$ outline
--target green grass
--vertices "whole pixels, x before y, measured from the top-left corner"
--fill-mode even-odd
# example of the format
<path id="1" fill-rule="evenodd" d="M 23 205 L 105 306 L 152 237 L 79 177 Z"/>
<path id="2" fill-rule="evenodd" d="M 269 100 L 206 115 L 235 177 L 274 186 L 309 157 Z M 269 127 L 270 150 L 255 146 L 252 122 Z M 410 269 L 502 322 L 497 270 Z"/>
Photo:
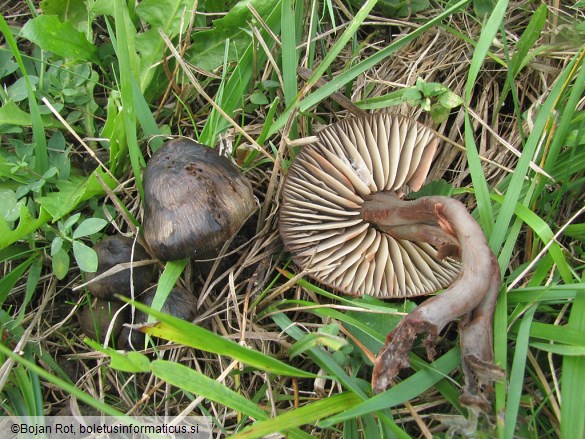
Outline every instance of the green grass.
<path id="1" fill-rule="evenodd" d="M 191 404 L 193 413 L 214 416 L 223 436 L 260 437 L 283 431 L 291 437 L 408 437 L 448 436 L 438 417 L 466 415 L 458 400 L 463 383 L 456 332 L 449 328 L 434 362 L 428 362 L 420 342 L 411 353 L 411 367 L 396 385 L 376 396 L 370 389 L 371 358 L 383 344 L 386 333 L 417 304 L 410 301 L 384 303 L 374 299 L 339 296 L 304 277 L 282 249 L 277 233 L 279 193 L 287 169 L 299 149 L 295 140 L 311 135 L 321 126 L 349 116 L 337 99 L 339 92 L 363 107 L 413 115 L 463 147 L 463 152 L 444 142 L 435 165 L 437 177 L 456 183 L 458 196 L 471 207 L 498 258 L 503 280 L 494 319 L 494 356 L 507 378 L 495 385 L 493 414 L 478 423 L 480 438 L 584 437 L 585 377 L 585 245 L 583 195 L 585 184 L 585 67 L 585 11 L 577 6 L 562 13 L 544 3 L 493 1 L 488 17 L 475 14 L 486 1 L 445 2 L 387 20 L 382 5 L 402 12 L 393 1 L 299 2 L 292 0 L 254 0 L 238 2 L 198 2 L 196 14 L 188 0 L 137 3 L 97 2 L 88 10 L 84 1 L 65 8 L 58 2 L 43 2 L 39 16 L 23 2 L 0 17 L 0 30 L 6 42 L 0 49 L 0 239 L 1 280 L 0 406 L 5 413 L 20 415 L 54 414 L 74 398 L 109 415 L 158 413 L 164 400 L 166 413 L 174 416 Z M 257 223 L 242 231 L 242 241 L 231 247 L 230 263 L 202 269 L 189 260 L 157 264 L 158 287 L 151 318 L 162 321 L 147 332 L 176 344 L 151 343 L 145 352 L 124 355 L 84 339 L 75 316 L 87 300 L 82 286 L 93 246 L 104 234 L 135 233 L 142 217 L 142 173 L 149 156 L 164 143 L 163 134 L 184 135 L 209 145 L 227 144 L 254 186 L 260 205 Z M 156 313 L 175 284 L 187 286 L 202 297 L 195 323 L 185 323 Z M 440 100 L 431 92 L 407 98 L 423 84 L 439 84 L 437 89 L 460 97 L 446 122 L 436 122 L 423 108 Z M 478 119 L 521 153 L 517 158 Z M 102 165 L 84 170 L 90 154 L 99 156 Z M 77 229 L 93 223 L 108 226 L 83 233 Z M 298 75 L 298 68 L 310 69 L 308 81 Z"/>

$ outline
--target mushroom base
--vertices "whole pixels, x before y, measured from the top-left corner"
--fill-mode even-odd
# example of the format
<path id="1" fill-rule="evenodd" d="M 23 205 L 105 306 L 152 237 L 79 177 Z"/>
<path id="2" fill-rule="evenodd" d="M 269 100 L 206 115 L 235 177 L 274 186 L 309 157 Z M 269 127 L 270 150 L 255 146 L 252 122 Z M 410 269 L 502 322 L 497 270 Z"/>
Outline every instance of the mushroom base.
<path id="1" fill-rule="evenodd" d="M 428 333 L 425 343 L 428 357 L 433 360 L 435 352 L 434 346 L 439 334 L 447 323 L 463 316 L 459 325 L 462 354 L 462 366 L 465 377 L 465 388 L 460 402 L 476 414 L 488 411 L 491 405 L 490 396 L 493 390 L 493 382 L 502 376 L 502 370 L 493 363 L 493 315 L 500 283 L 500 272 L 496 257 L 491 251 L 481 228 L 462 203 L 456 200 L 440 196 L 423 197 L 413 201 L 403 201 L 391 192 L 378 192 L 365 201 L 361 210 L 362 218 L 396 239 L 427 242 L 437 248 L 439 258 L 453 257 L 461 259 L 461 274 L 444 292 L 425 301 L 401 321 L 387 337 L 386 342 L 376 358 L 371 386 L 377 393 L 385 390 L 401 369 L 409 366 L 409 352 L 418 334 Z"/>

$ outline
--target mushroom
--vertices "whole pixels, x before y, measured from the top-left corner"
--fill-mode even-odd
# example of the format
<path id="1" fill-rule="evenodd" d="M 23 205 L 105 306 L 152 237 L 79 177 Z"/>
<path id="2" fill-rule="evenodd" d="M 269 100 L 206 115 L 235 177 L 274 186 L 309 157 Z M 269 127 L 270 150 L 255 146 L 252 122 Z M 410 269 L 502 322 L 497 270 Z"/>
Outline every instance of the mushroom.
<path id="1" fill-rule="evenodd" d="M 133 267 L 131 279 L 130 268 L 126 268 L 112 275 L 88 283 L 87 287 L 92 296 L 105 300 L 113 300 L 116 294 L 129 296 L 132 282 L 137 295 L 142 292 L 150 285 L 153 274 L 152 266 L 146 265 Z M 98 257 L 98 268 L 96 273 L 88 273 L 86 278 L 90 281 L 119 264 L 148 260 L 150 256 L 139 244 L 135 245 L 133 239 L 119 235 L 112 235 L 101 240 L 93 247 Z"/>
<path id="2" fill-rule="evenodd" d="M 194 295 L 189 291 L 183 288 L 178 287 L 174 287 L 169 293 L 161 308 L 161 312 L 171 315 L 180 319 L 190 321 L 195 317 L 196 306 L 197 302 Z M 138 298 L 139 301 L 148 306 L 152 306 L 152 302 L 156 294 L 156 286 L 153 286 L 144 292 L 142 296 Z M 136 323 L 146 323 L 148 319 L 148 315 L 140 311 L 137 311 L 136 316 Z"/>
<path id="3" fill-rule="evenodd" d="M 186 321 L 191 321 L 195 317 L 196 305 L 197 302 L 194 295 L 188 290 L 178 287 L 174 287 L 170 292 L 161 308 L 161 312 L 168 314 Z M 118 348 L 123 349 L 129 347 L 141 345 L 144 339 L 143 334 L 126 325 L 122 330 L 118 339 Z M 152 306 L 152 302 L 156 293 L 156 286 L 153 286 L 144 292 L 144 293 L 138 300 L 148 306 Z M 134 319 L 134 323 L 138 325 L 146 324 L 148 320 L 148 314 L 137 309 Z"/>
<path id="4" fill-rule="evenodd" d="M 153 253 L 162 261 L 193 257 L 200 259 L 213 258 L 217 256 L 225 242 L 232 238 L 255 209 L 256 205 L 250 183 L 233 163 L 210 148 L 188 139 L 180 138 L 168 142 L 159 149 L 150 160 L 144 174 L 144 236 Z"/>
<path id="5" fill-rule="evenodd" d="M 480 227 L 461 202 L 447 197 L 433 195 L 406 202 L 405 195 L 420 188 L 428 172 L 439 141 L 432 130 L 408 118 L 383 112 L 362 117 L 347 119 L 327 127 L 318 133 L 317 140 L 303 147 L 290 167 L 283 189 L 279 228 L 281 236 L 295 263 L 316 280 L 340 292 L 358 296 L 366 294 L 386 299 L 425 295 L 446 288 L 444 292 L 425 301 L 401 321 L 388 336 L 375 361 L 372 386 L 377 393 L 386 389 L 401 369 L 409 365 L 408 354 L 418 333 L 428 333 L 425 344 L 429 359 L 435 356 L 434 346 L 439 334 L 448 322 L 462 316 L 460 327 L 463 367 L 466 383 L 461 402 L 475 410 L 488 410 L 493 381 L 501 372 L 493 362 L 492 319 L 500 281 L 499 267 Z"/>
<path id="6" fill-rule="evenodd" d="M 89 338 L 94 340 L 98 340 L 103 343 L 107 334 L 108 329 L 112 324 L 111 338 L 115 339 L 120 332 L 127 316 L 126 312 L 124 311 L 117 315 L 118 311 L 125 305 L 119 302 L 113 302 L 97 299 L 93 303 L 86 306 L 81 313 L 79 317 L 80 326 L 84 334 Z"/>

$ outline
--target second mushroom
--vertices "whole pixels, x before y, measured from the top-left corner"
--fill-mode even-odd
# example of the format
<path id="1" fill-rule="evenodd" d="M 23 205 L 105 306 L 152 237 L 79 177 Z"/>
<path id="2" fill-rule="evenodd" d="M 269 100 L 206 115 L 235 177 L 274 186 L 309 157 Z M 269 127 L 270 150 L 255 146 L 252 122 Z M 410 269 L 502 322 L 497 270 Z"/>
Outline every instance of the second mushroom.
<path id="1" fill-rule="evenodd" d="M 480 226 L 459 201 L 444 196 L 429 196 L 407 201 L 404 196 L 419 189 L 425 181 L 439 141 L 433 131 L 411 119 L 386 113 L 379 113 L 363 117 L 347 119 L 327 127 L 318 133 L 316 141 L 303 147 L 290 168 L 284 185 L 280 218 L 280 233 L 295 262 L 316 280 L 341 292 L 358 296 L 367 294 L 381 298 L 402 298 L 429 294 L 445 288 L 444 292 L 425 301 L 399 323 L 388 336 L 375 361 L 372 386 L 375 391 L 382 391 L 393 381 L 400 369 L 409 366 L 408 355 L 418 333 L 427 333 L 425 344 L 429 358 L 434 356 L 434 346 L 440 332 L 449 322 L 461 317 L 460 334 L 465 385 L 461 403 L 477 411 L 488 410 L 493 381 L 499 374 L 499 368 L 493 363 L 492 318 L 500 282 L 499 267 Z"/>

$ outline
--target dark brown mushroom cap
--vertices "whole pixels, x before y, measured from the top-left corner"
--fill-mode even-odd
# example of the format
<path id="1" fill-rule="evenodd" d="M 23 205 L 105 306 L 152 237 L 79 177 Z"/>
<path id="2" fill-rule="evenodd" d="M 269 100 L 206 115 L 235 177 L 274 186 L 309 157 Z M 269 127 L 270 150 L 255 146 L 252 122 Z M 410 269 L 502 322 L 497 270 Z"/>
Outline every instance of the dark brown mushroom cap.
<path id="1" fill-rule="evenodd" d="M 218 254 L 221 248 L 239 229 L 243 223 L 255 209 L 256 205 L 250 183 L 233 163 L 212 149 L 188 139 L 180 139 L 169 141 L 155 153 L 149 162 L 144 174 L 144 236 L 155 255 L 163 261 L 192 257 L 199 259 L 213 258 Z"/>
<path id="2" fill-rule="evenodd" d="M 290 168 L 283 188 L 280 218 L 280 234 L 295 263 L 306 270 L 309 275 L 318 281 L 344 293 L 355 295 L 367 294 L 383 298 L 405 297 L 428 294 L 448 285 L 458 276 L 460 263 L 450 258 L 439 260 L 435 249 L 429 244 L 396 239 L 379 230 L 360 216 L 361 207 L 368 195 L 382 191 L 396 194 L 400 199 L 405 194 L 419 189 L 427 176 L 438 142 L 432 130 L 408 118 L 383 112 L 362 117 L 347 119 L 327 127 L 318 133 L 316 142 L 303 147 Z"/>
<path id="3" fill-rule="evenodd" d="M 191 292 L 179 287 L 175 287 L 170 292 L 161 309 L 162 312 L 187 321 L 193 320 L 195 316 L 197 300 Z M 118 349 L 140 348 L 144 343 L 144 334 L 135 329 L 125 326 L 120 333 L 117 345 Z M 136 300 L 148 306 L 152 306 L 152 302 L 156 293 L 156 285 L 146 291 Z M 136 311 L 134 323 L 138 325 L 146 324 L 148 320 L 148 314 L 136 309 Z"/>
<path id="4" fill-rule="evenodd" d="M 174 287 L 170 292 L 161 308 L 161 312 L 188 321 L 192 320 L 195 316 L 197 301 L 193 293 L 183 288 L 178 287 Z M 148 306 L 152 306 L 152 302 L 156 293 L 156 285 L 147 290 L 138 300 Z M 136 316 L 136 323 L 147 323 L 148 315 L 140 311 L 137 311 Z"/>
<path id="5" fill-rule="evenodd" d="M 98 299 L 93 303 L 83 308 L 79 318 L 80 325 L 84 334 L 89 338 L 99 341 L 103 343 L 109 327 L 113 320 L 113 326 L 111 334 L 111 338 L 115 340 L 127 318 L 127 312 L 123 311 L 116 316 L 116 314 L 124 304 L 119 302 L 111 302 Z"/>
<path id="6" fill-rule="evenodd" d="M 98 242 L 93 248 L 96 252 L 98 257 L 98 268 L 96 273 L 87 273 L 87 280 L 90 280 L 119 264 L 147 260 L 151 259 L 147 252 L 138 244 L 134 245 L 134 240 L 130 238 L 119 235 L 113 235 L 105 238 Z M 117 273 L 97 281 L 88 284 L 87 287 L 90 293 L 95 297 L 105 300 L 115 300 L 114 294 L 126 296 L 130 296 L 130 284 L 131 286 L 130 267 Z M 136 294 L 140 293 L 150 286 L 153 274 L 153 269 L 152 265 L 147 265 L 133 268 L 132 279 L 134 283 L 134 289 Z M 134 253 L 132 256 L 132 250 L 134 246 Z"/>

